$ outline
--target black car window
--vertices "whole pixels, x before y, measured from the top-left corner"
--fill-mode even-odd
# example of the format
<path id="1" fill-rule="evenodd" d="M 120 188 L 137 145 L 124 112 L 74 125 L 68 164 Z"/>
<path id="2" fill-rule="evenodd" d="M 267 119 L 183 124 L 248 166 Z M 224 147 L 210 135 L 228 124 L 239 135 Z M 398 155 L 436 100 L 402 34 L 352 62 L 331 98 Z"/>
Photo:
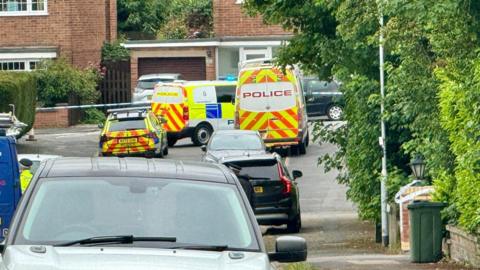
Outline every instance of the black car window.
<path id="1" fill-rule="evenodd" d="M 253 178 L 261 178 L 265 180 L 279 180 L 279 173 L 278 164 L 276 159 L 267 160 L 256 160 L 237 162 L 232 162 L 236 165 L 242 168 L 240 172 L 241 175 L 247 175 Z"/>
<path id="2" fill-rule="evenodd" d="M 117 120 L 113 120 L 110 122 L 109 131 L 108 129 L 109 132 L 122 131 L 129 130 L 146 129 L 146 125 L 145 121 L 142 117 L 141 119 L 131 119 Z"/>
<path id="3" fill-rule="evenodd" d="M 216 87 L 217 102 L 220 103 L 232 103 L 234 100 L 235 96 L 236 86 L 234 85 L 228 85 L 226 86 L 216 86 L 215 89 Z"/>
<path id="4" fill-rule="evenodd" d="M 327 82 L 329 81 L 311 80 L 307 80 L 305 83 L 306 92 L 310 95 L 321 95 L 327 93 L 336 92 L 340 91 L 338 89 L 338 85 L 335 81 Z"/>

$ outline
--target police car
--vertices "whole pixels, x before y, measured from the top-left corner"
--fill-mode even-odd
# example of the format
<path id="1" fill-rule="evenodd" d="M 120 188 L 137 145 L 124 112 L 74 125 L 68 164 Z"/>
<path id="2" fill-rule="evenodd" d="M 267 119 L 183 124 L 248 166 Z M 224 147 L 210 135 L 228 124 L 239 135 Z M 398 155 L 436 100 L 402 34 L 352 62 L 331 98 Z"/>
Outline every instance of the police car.
<path id="1" fill-rule="evenodd" d="M 183 138 L 190 137 L 195 145 L 205 145 L 209 140 L 213 132 L 220 129 L 234 129 L 234 124 L 235 108 L 234 103 L 235 101 L 236 81 L 198 81 L 193 82 L 161 84 L 157 84 L 152 100 L 152 111 L 158 116 L 163 116 L 166 120 L 164 127 L 168 133 L 168 142 L 169 146 L 173 146 L 179 139 Z"/>
<path id="2" fill-rule="evenodd" d="M 101 150 L 101 156 L 129 156 L 162 157 L 168 154 L 168 147 L 166 133 L 162 126 L 162 122 L 150 111 L 145 108 L 128 108 L 126 109 L 109 110 L 110 114 L 107 119 L 105 125 L 101 125 L 102 131 L 99 146 Z"/>

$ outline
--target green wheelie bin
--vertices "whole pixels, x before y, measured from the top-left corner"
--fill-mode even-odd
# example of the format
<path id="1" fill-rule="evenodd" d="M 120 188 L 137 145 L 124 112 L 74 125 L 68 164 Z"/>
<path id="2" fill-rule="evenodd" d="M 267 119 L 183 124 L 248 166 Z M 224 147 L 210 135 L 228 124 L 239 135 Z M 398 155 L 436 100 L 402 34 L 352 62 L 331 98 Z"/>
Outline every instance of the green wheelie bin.
<path id="1" fill-rule="evenodd" d="M 443 227 L 440 213 L 445 205 L 444 203 L 422 201 L 420 202 L 414 202 L 408 205 L 410 220 L 410 243 L 411 261 L 415 263 L 427 263 L 439 261 L 442 257 L 442 249 Z"/>

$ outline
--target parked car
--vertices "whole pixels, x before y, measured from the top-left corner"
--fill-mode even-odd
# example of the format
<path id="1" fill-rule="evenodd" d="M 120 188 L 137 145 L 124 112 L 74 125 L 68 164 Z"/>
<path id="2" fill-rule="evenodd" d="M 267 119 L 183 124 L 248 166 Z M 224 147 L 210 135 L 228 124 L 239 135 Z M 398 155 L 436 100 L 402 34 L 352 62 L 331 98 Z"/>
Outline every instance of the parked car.
<path id="1" fill-rule="evenodd" d="M 85 270 L 102 269 L 110 270 L 143 269 L 251 269 L 272 270 L 271 261 L 288 262 L 305 261 L 307 254 L 305 239 L 291 236 L 278 237 L 275 253 L 267 253 L 263 242 L 262 235 L 246 197 L 237 179 L 226 167 L 215 164 L 132 158 L 125 159 L 111 158 L 64 158 L 48 161 L 41 165 L 31 184 L 33 188 L 28 189 L 16 212 L 6 241 L 1 244 L 3 250 L 0 262 L 0 269 L 20 270 L 25 269 L 81 269 Z"/>
<path id="2" fill-rule="evenodd" d="M 303 94 L 301 82 L 301 75 L 299 70 L 293 66 L 288 66 L 283 70 L 273 64 L 271 59 L 257 59 L 245 61 L 240 64 L 239 82 L 237 86 L 235 128 L 243 130 L 256 130 L 261 133 L 267 147 L 272 148 L 291 148 L 293 154 L 305 154 L 309 143 L 309 136 L 305 100 Z"/>
<path id="3" fill-rule="evenodd" d="M 322 116 L 327 116 L 331 120 L 337 121 L 342 119 L 343 113 L 343 95 L 340 91 L 340 83 L 334 80 L 329 82 L 320 80 L 315 77 L 307 77 L 303 79 L 303 86 L 307 107 L 307 113 L 309 117 Z"/>
<path id="4" fill-rule="evenodd" d="M 182 74 L 170 73 L 164 73 L 162 74 L 154 74 L 142 75 L 138 80 L 132 98 L 132 102 L 147 102 L 147 103 L 151 101 L 154 90 L 155 85 L 159 83 L 166 83 L 178 81 L 184 81 Z"/>
<path id="5" fill-rule="evenodd" d="M 55 159 L 60 158 L 63 156 L 56 155 L 36 154 L 19 154 L 18 157 L 18 161 L 22 160 L 23 159 L 27 159 L 31 161 L 32 161 L 33 165 L 31 166 L 30 171 L 32 174 L 36 174 L 35 173 L 42 162 L 49 159 Z"/>
<path id="6" fill-rule="evenodd" d="M 287 224 L 288 231 L 295 233 L 299 232 L 302 226 L 301 219 L 301 210 L 299 196 L 299 191 L 296 180 L 302 176 L 302 172 L 297 170 L 292 171 L 291 175 L 281 157 L 277 153 L 263 155 L 231 157 L 223 159 L 222 163 L 226 165 L 232 164 L 241 168 L 240 175 L 251 180 L 255 193 L 255 207 L 254 211 L 259 225 L 278 225 Z"/>
<path id="7" fill-rule="evenodd" d="M 162 128 L 162 119 L 157 118 L 148 108 L 128 108 L 124 109 L 109 110 L 110 113 L 105 124 L 99 126 L 102 130 L 100 137 L 100 141 L 99 145 L 102 156 L 132 156 L 157 157 L 161 158 L 168 154 L 168 147 L 166 131 Z"/>
<path id="8" fill-rule="evenodd" d="M 202 150 L 205 152 L 202 158 L 203 161 L 212 162 L 218 162 L 223 158 L 231 156 L 242 156 L 240 155 L 248 156 L 262 154 L 266 154 L 266 148 L 260 135 L 257 131 L 239 130 L 218 130 L 213 133 L 211 139 L 207 145 L 202 146 Z"/>
<path id="9" fill-rule="evenodd" d="M 158 116 L 164 117 L 167 121 L 164 126 L 168 133 L 168 140 L 169 146 L 173 146 L 179 139 L 190 137 L 193 143 L 198 146 L 206 144 L 215 130 L 224 129 L 233 129 L 235 109 L 234 102 L 236 86 L 236 81 L 197 81 L 193 82 L 161 84 L 156 86 L 154 96 L 152 100 L 152 111 Z"/>

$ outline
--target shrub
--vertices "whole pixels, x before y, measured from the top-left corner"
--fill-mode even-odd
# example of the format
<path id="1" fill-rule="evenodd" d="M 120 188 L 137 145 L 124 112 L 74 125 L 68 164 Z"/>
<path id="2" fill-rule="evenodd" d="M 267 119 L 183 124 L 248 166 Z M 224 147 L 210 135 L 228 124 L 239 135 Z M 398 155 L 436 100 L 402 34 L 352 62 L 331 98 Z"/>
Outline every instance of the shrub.
<path id="1" fill-rule="evenodd" d="M 96 102 L 100 95 L 100 94 L 97 90 L 97 84 L 100 79 L 100 73 L 96 70 L 92 68 L 80 69 L 74 67 L 62 59 L 60 59 L 53 61 L 47 61 L 42 63 L 42 68 L 34 72 L 37 79 L 38 95 L 39 101 L 45 106 L 53 106 L 57 103 L 66 103 L 72 95 L 77 96 L 82 104 L 88 104 Z"/>
<path id="2" fill-rule="evenodd" d="M 28 132 L 33 125 L 35 117 L 36 100 L 37 92 L 35 77 L 30 73 L 26 73 L 0 72 L 0 112 L 9 112 L 10 110 L 9 104 L 15 104 L 15 113 L 18 119 L 28 125 L 28 128 L 24 129 L 24 133 Z"/>
<path id="3" fill-rule="evenodd" d="M 98 124 L 103 123 L 106 119 L 106 118 L 105 114 L 101 111 L 95 108 L 90 108 L 85 110 L 85 114 L 83 119 L 82 122 L 84 124 Z"/>
<path id="4" fill-rule="evenodd" d="M 455 66 L 445 69 L 440 69 L 437 73 L 442 82 L 441 87 L 440 99 L 441 117 L 442 125 L 448 132 L 452 150 L 455 155 L 455 167 L 456 189 L 452 198 L 459 215 L 459 224 L 471 232 L 477 232 L 480 228 L 480 190 L 480 113 L 479 105 L 480 103 L 480 61 L 476 60 L 471 63 L 466 64 L 462 69 Z M 446 184 L 450 182 L 443 182 Z"/>
<path id="5" fill-rule="evenodd" d="M 103 47 L 102 48 L 102 61 L 122 61 L 129 60 L 130 56 L 128 49 L 127 49 L 122 46 L 121 47 L 120 41 L 117 41 L 113 43 L 104 43 Z"/>

